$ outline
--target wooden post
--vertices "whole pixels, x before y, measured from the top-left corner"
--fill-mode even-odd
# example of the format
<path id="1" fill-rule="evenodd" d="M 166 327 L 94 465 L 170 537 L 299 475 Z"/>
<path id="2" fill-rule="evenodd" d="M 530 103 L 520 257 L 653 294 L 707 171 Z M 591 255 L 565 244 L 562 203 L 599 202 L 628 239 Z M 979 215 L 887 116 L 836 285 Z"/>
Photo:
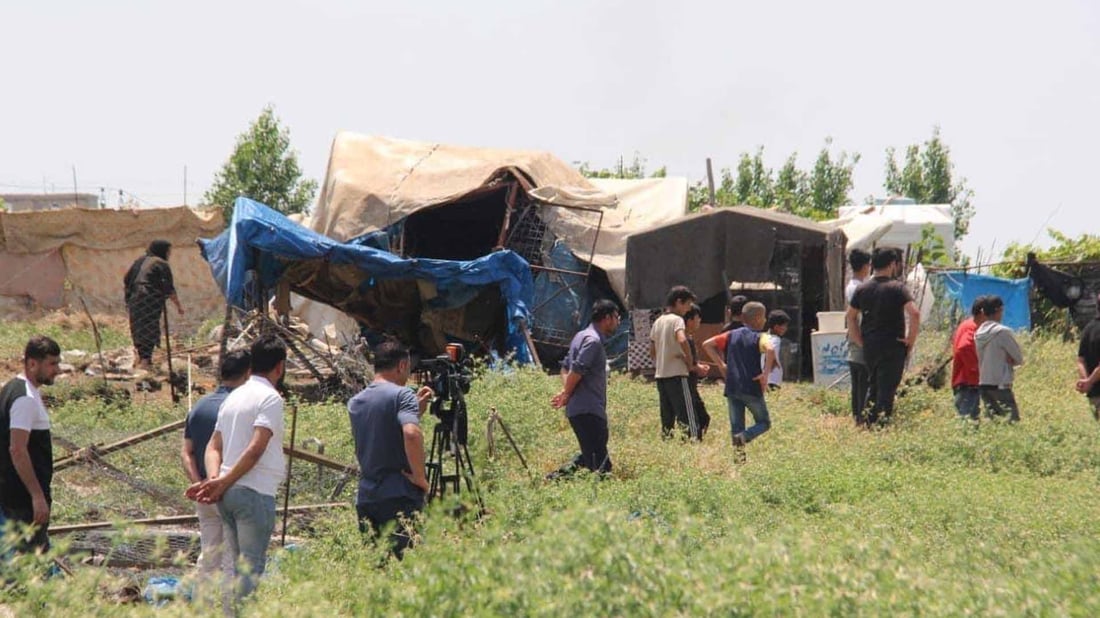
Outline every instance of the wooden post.
<path id="1" fill-rule="evenodd" d="M 709 199 L 712 207 L 717 207 L 714 179 L 711 160 L 708 156 L 706 160 L 706 165 L 708 184 Z"/>

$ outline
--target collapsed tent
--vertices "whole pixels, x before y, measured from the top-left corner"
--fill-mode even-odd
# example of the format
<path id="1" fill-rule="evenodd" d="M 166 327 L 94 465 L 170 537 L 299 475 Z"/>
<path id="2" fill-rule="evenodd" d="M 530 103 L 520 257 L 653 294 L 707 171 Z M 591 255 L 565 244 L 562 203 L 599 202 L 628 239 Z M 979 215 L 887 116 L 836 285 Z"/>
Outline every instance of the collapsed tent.
<path id="1" fill-rule="evenodd" d="M 177 292 L 189 315 L 201 319 L 217 311 L 223 302 L 195 243 L 195 238 L 216 236 L 225 226 L 219 210 L 196 211 L 186 207 L 171 208 L 132 210 L 107 210 L 69 209 L 16 213 L 0 213 L 0 303 L 0 315 L 14 315 L 33 308 L 54 309 L 66 306 L 80 307 L 81 298 L 93 310 L 114 313 L 126 313 L 122 278 L 133 261 L 144 253 L 150 242 L 156 239 L 168 240 L 173 246 L 170 262 Z"/>
<path id="2" fill-rule="evenodd" d="M 686 284 L 700 299 L 704 324 L 699 336 L 713 335 L 723 318 L 724 307 L 729 294 L 743 294 L 751 300 L 763 301 L 769 310 L 782 309 L 792 318 L 788 333 L 791 344 L 782 347 L 792 355 L 784 363 L 786 379 L 799 379 L 812 373 L 810 331 L 817 327 L 817 312 L 843 309 L 845 233 L 797 216 L 740 205 L 691 215 L 653 229 L 631 235 L 627 242 L 627 293 L 635 328 L 630 357 L 633 369 L 645 370 L 649 361 L 647 324 L 651 313 L 663 307 L 669 287 Z"/>
<path id="3" fill-rule="evenodd" d="M 536 290 L 531 307 L 531 335 L 542 359 L 552 365 L 564 352 L 572 335 L 587 323 L 592 300 L 608 297 L 624 304 L 626 237 L 631 233 L 682 216 L 686 209 L 687 182 L 682 179 L 652 179 L 633 183 L 605 181 L 603 188 L 584 178 L 577 170 L 547 152 L 478 148 L 360 135 L 341 131 L 334 140 L 322 192 L 309 224 L 314 231 L 336 240 L 366 245 L 406 258 L 474 260 L 504 247 L 523 257 L 534 273 Z M 337 319 L 332 313 L 304 305 L 297 310 L 317 333 Z"/>
<path id="4" fill-rule="evenodd" d="M 515 252 L 503 250 L 469 261 L 422 258 L 404 259 L 387 252 L 355 242 L 337 242 L 295 223 L 280 213 L 247 198 L 237 198 L 230 227 L 216 239 L 201 243 L 203 254 L 230 305 L 244 308 L 251 302 L 265 303 L 271 290 L 281 286 L 300 295 L 336 307 L 370 329 L 395 335 L 425 355 L 441 354 L 447 341 L 456 339 L 478 346 L 472 351 L 513 353 L 520 363 L 531 359 L 522 329 L 528 320 L 533 287 L 529 265 Z"/>

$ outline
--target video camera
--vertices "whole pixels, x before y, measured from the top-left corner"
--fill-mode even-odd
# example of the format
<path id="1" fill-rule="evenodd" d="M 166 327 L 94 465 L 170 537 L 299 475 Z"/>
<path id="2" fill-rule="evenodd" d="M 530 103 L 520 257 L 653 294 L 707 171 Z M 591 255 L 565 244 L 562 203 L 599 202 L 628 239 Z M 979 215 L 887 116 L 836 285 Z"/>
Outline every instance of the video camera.
<path id="1" fill-rule="evenodd" d="M 433 358 L 421 359 L 415 369 L 421 384 L 431 387 L 436 394 L 429 407 L 429 411 L 439 419 L 440 423 L 452 430 L 456 444 L 467 445 L 468 426 L 464 395 L 469 392 L 473 376 L 472 363 L 461 344 L 453 343 L 446 346 L 446 353 Z"/>

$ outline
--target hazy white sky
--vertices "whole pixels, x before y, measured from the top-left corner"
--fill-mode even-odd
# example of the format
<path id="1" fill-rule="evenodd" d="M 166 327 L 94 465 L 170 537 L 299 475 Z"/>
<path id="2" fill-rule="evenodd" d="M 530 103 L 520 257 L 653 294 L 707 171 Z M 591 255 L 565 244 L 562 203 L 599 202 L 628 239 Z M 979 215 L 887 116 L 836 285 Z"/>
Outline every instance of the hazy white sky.
<path id="1" fill-rule="evenodd" d="M 807 168 L 828 135 L 836 148 L 861 153 L 853 199 L 881 193 L 885 148 L 924 141 L 939 124 L 960 174 L 976 192 L 977 216 L 964 246 L 968 253 L 1035 239 L 1044 223 L 1071 234 L 1099 232 L 1093 184 L 1100 138 L 1100 3 L 1089 1 L 1004 2 L 843 0 L 774 2 L 421 1 L 380 3 L 359 1 L 171 2 L 104 0 L 89 2 L 39 0 L 1 4 L 0 192 L 71 190 L 73 165 L 81 191 L 120 187 L 154 204 L 183 202 L 183 166 L 188 166 L 188 201 L 194 205 L 232 149 L 235 138 L 269 102 L 288 127 L 307 176 L 322 179 L 332 136 L 340 130 L 473 145 L 551 150 L 566 161 L 586 160 L 600 167 L 638 151 L 652 167 L 667 165 L 671 174 L 701 179 L 707 155 L 720 167 L 735 165 L 739 153 L 763 146 L 769 163 L 777 167 L 794 150 Z"/>

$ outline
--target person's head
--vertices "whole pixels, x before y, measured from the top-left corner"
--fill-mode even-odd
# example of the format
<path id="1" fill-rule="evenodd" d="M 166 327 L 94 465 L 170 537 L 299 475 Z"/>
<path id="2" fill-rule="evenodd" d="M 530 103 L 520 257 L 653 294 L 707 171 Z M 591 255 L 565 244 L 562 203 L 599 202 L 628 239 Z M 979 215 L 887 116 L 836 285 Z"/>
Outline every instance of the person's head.
<path id="1" fill-rule="evenodd" d="M 851 250 L 848 257 L 848 262 L 854 277 L 861 279 L 865 278 L 869 272 L 872 259 L 871 254 L 864 250 L 859 248 Z"/>
<path id="2" fill-rule="evenodd" d="M 241 348 L 227 352 L 222 361 L 219 372 L 220 381 L 225 387 L 234 388 L 242 384 L 248 379 L 251 369 L 251 354 L 249 350 Z"/>
<path id="3" fill-rule="evenodd" d="M 752 329 L 759 331 L 763 329 L 767 323 L 766 306 L 762 303 L 753 301 L 745 304 L 742 311 L 742 323 Z"/>
<path id="4" fill-rule="evenodd" d="M 669 290 L 666 300 L 666 306 L 669 311 L 682 316 L 696 300 L 696 296 L 690 289 L 685 286 L 674 286 Z"/>
<path id="5" fill-rule="evenodd" d="M 891 247 L 879 247 L 874 249 L 871 260 L 872 267 L 876 274 L 884 274 L 888 276 L 894 276 L 898 259 L 898 253 L 896 249 Z"/>
<path id="6" fill-rule="evenodd" d="M 1004 302 L 997 294 L 987 296 L 982 309 L 986 321 L 991 321 L 1002 322 L 1004 311 Z"/>
<path id="7" fill-rule="evenodd" d="M 594 303 L 591 316 L 591 322 L 600 333 L 605 336 L 610 336 L 617 330 L 621 322 L 621 317 L 618 306 L 612 301 L 607 299 L 600 299 Z"/>
<path id="8" fill-rule="evenodd" d="M 766 329 L 770 332 L 781 337 L 785 335 L 791 321 L 790 317 L 784 310 L 774 310 L 768 313 L 767 318 Z"/>
<path id="9" fill-rule="evenodd" d="M 170 241 L 158 239 L 159 240 L 153 240 L 148 247 L 146 254 L 168 260 L 171 249 L 171 245 Z"/>
<path id="10" fill-rule="evenodd" d="M 685 327 L 688 334 L 692 334 L 697 331 L 702 322 L 701 309 L 698 305 L 693 303 L 687 312 L 682 316 L 685 323 Z"/>
<path id="11" fill-rule="evenodd" d="M 408 381 L 411 371 L 411 361 L 408 348 L 396 338 L 389 337 L 374 347 L 372 351 L 374 362 L 374 368 L 376 375 L 388 381 L 404 386 Z"/>
<path id="12" fill-rule="evenodd" d="M 287 356 L 287 349 L 285 343 L 275 335 L 266 334 L 261 336 L 254 341 L 250 348 L 251 358 L 251 371 L 253 375 L 262 376 L 268 379 L 273 385 L 282 378 L 285 372 L 285 363 Z"/>
<path id="13" fill-rule="evenodd" d="M 980 325 L 986 318 L 984 312 L 984 308 L 987 298 L 985 295 L 979 295 L 973 302 L 970 311 L 972 317 L 975 323 Z"/>
<path id="14" fill-rule="evenodd" d="M 61 351 L 59 345 L 51 338 L 41 335 L 36 335 L 28 340 L 24 350 L 24 376 L 36 386 L 43 385 L 51 385 L 59 372 L 60 357 Z"/>
<path id="15" fill-rule="evenodd" d="M 727 320 L 740 320 L 743 312 L 743 307 L 750 301 L 746 296 L 740 295 L 734 295 L 727 300 Z"/>

